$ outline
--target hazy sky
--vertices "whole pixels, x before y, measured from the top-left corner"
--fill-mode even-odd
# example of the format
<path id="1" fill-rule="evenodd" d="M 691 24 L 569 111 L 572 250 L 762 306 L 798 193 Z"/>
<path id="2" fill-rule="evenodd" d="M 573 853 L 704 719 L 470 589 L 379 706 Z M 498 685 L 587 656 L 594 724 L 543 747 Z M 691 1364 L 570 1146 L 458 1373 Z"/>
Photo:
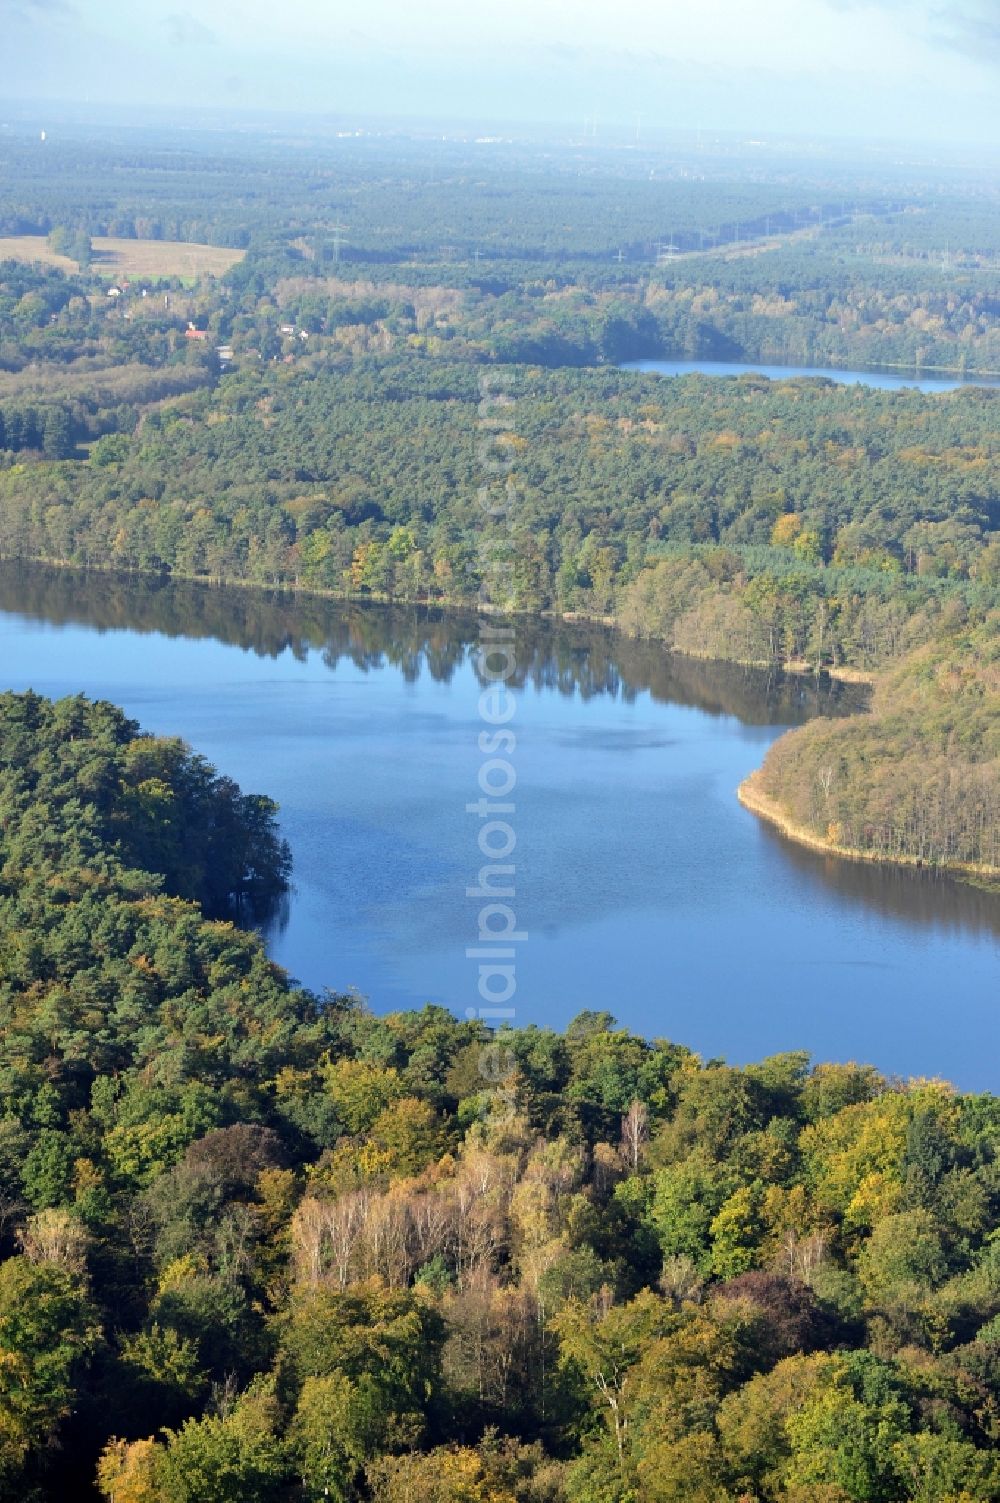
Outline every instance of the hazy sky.
<path id="1" fill-rule="evenodd" d="M 7 97 L 183 106 L 194 104 L 327 112 L 347 116 L 390 114 L 580 124 L 586 114 L 628 125 L 640 111 L 645 126 L 706 126 L 757 132 L 794 129 L 835 134 L 1000 141 L 1000 0 L 584 0 L 280 0 L 0 0 L 0 43 Z"/>

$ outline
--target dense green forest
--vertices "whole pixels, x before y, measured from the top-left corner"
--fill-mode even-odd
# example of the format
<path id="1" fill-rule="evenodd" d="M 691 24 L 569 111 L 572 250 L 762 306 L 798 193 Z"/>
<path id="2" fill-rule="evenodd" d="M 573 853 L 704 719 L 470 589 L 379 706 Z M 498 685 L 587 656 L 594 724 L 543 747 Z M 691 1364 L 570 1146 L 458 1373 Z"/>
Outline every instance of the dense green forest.
<path id="1" fill-rule="evenodd" d="M 739 1069 L 585 1012 L 566 1029 L 491 1029 L 436 1008 L 377 1017 L 356 996 L 308 994 L 271 963 L 254 928 L 287 893 L 291 863 L 269 798 L 245 792 L 178 741 L 150 737 L 111 704 L 0 694 L 0 1498 L 174 1503 L 1000 1503 L 1000 1109 L 995 1099 L 790 1053 Z M 26 558 L 101 571 L 86 608 L 103 628 L 122 621 L 119 575 L 142 576 L 129 601 L 145 630 L 202 632 L 270 653 L 313 647 L 366 664 L 390 649 L 447 680 L 476 634 L 479 589 L 499 557 L 507 568 L 498 610 L 521 615 L 518 678 L 555 672 L 566 689 L 598 695 L 621 682 L 721 713 L 764 714 L 747 665 L 795 668 L 765 712 L 797 727 L 772 747 L 758 783 L 792 822 L 816 837 L 878 857 L 1000 868 L 1000 560 L 996 390 L 967 387 L 941 396 L 764 377 L 658 379 L 618 368 L 645 356 L 999 371 L 996 184 L 964 161 L 928 167 L 746 152 L 734 141 L 567 143 L 367 136 L 75 129 L 0 138 L 0 278 L 0 559 L 20 611 L 81 619 L 70 569 L 19 570 Z M 224 277 L 144 276 L 94 249 L 94 236 L 229 246 L 247 253 Z M 509 499 L 506 535 L 483 548 L 483 481 Z M 364 612 L 320 597 L 380 602 L 391 634 Z M 825 672 L 875 679 L 873 693 L 832 685 Z M 212 580 L 258 586 L 223 599 Z"/>
<path id="2" fill-rule="evenodd" d="M 941 1082 L 887 1080 L 863 1065 L 816 1065 L 793 1053 L 741 1069 L 620 1030 L 608 1013 L 581 1014 L 562 1035 L 536 1027 L 493 1032 L 437 1008 L 376 1018 L 352 997 L 307 995 L 268 962 L 260 940 L 224 916 L 239 895 L 273 900 L 288 877 L 272 804 L 244 794 L 176 742 L 152 740 L 110 704 L 0 696 L 0 1238 L 0 1494 L 13 1500 L 100 1497 L 120 1503 L 259 1503 L 315 1498 L 400 1503 L 768 1503 L 985 1503 L 1000 1497 L 997 1395 L 1000 1301 L 996 1238 L 1000 1117 L 994 1097 L 959 1094 Z"/>
<path id="3" fill-rule="evenodd" d="M 354 252 L 392 260 L 477 253 L 487 259 L 605 259 L 618 251 L 640 259 L 667 241 L 685 249 L 745 241 L 758 233 L 848 222 L 855 213 L 896 216 L 916 189 L 924 213 L 932 204 L 950 225 L 964 222 L 972 250 L 983 241 L 982 219 L 962 196 L 962 183 L 911 184 L 904 178 L 858 188 L 841 167 L 826 165 L 792 174 L 787 161 L 775 161 L 768 181 L 755 161 L 734 161 L 730 143 L 706 142 L 694 153 L 680 141 L 643 150 L 570 139 L 553 151 L 551 142 L 501 138 L 483 141 L 401 130 L 336 135 L 313 124 L 306 147 L 297 131 L 241 131 L 63 128 L 41 143 L 36 134 L 6 133 L 0 147 L 6 189 L 0 216 L 0 234 L 46 233 L 66 222 L 93 235 L 202 241 L 239 247 L 274 243 L 309 233 L 332 255 L 339 222 Z"/>
<path id="4" fill-rule="evenodd" d="M 838 728 L 836 775 L 818 728 L 772 755 L 767 783 L 812 831 L 838 829 L 856 849 L 995 866 L 996 684 L 988 668 L 1000 601 L 996 422 L 1000 392 L 984 386 L 936 394 L 840 387 L 829 380 L 657 379 L 618 368 L 643 357 L 877 364 L 968 372 L 1000 371 L 995 185 L 967 162 L 923 168 L 742 155 L 736 142 L 543 146 L 532 141 L 315 136 L 308 152 L 280 133 L 257 137 L 74 130 L 45 143 L 13 132 L 2 143 L 9 184 L 0 227 L 77 257 L 76 272 L 16 259 L 0 263 L 0 556 L 386 600 L 470 606 L 497 557 L 483 554 L 479 491 L 487 462 L 515 500 L 503 546 L 510 582 L 498 609 L 593 617 L 688 655 L 872 675 L 906 664 L 864 724 Z M 247 249 L 223 278 L 120 276 L 91 256 L 91 234 L 162 240 L 184 236 Z M 920 803 L 922 760 L 932 754 L 955 771 L 925 835 Z M 485 393 L 501 394 L 510 427 L 482 446 Z M 975 700 L 976 712 L 959 735 L 948 717 Z M 956 700 L 948 685 L 969 666 L 972 678 Z M 880 754 L 891 745 L 899 770 L 890 777 Z"/>
<path id="5" fill-rule="evenodd" d="M 994 603 L 1000 576 L 993 468 L 996 395 L 977 388 L 941 396 L 842 389 L 831 382 L 690 378 L 667 381 L 609 370 L 585 372 L 522 368 L 506 377 L 514 427 L 497 442 L 517 484 L 510 609 L 620 613 L 630 629 L 672 640 L 679 606 L 694 615 L 679 646 L 722 656 L 775 661 L 807 656 L 818 665 L 876 666 L 898 654 L 905 632 L 926 637 L 947 601 L 978 611 Z M 477 506 L 479 376 L 467 362 L 416 356 L 358 358 L 338 368 L 251 370 L 147 412 L 136 434 L 99 440 L 85 462 L 15 464 L 0 473 L 0 551 L 21 556 L 394 598 L 474 602 L 482 575 Z M 730 641 L 714 615 L 720 596 L 735 601 Z M 686 588 L 672 602 L 668 582 L 683 573 Z"/>

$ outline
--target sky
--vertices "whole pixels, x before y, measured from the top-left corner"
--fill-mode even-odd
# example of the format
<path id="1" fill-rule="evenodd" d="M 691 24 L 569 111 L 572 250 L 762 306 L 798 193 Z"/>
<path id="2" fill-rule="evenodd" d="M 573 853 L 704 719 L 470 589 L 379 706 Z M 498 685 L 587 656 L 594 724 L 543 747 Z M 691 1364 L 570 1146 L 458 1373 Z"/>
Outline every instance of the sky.
<path id="1" fill-rule="evenodd" d="M 381 116 L 581 126 L 585 117 L 597 120 L 597 130 L 691 128 L 908 140 L 1000 144 L 1000 0 L 601 0 L 302 0 L 0 0 L 0 50 L 5 97 L 127 106 L 138 116 L 151 105 L 183 112 L 195 107 L 322 114 L 350 122 Z"/>

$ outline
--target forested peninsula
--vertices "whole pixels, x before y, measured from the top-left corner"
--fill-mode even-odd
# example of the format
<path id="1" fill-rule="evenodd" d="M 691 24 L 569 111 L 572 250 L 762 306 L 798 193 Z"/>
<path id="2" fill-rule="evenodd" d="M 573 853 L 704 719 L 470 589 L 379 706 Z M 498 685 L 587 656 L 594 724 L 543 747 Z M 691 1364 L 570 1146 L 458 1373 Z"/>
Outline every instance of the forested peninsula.
<path id="1" fill-rule="evenodd" d="M 1000 655 L 995 619 L 982 627 L 954 634 L 914 651 L 878 680 L 870 713 L 845 722 L 819 720 L 787 734 L 772 747 L 761 770 L 749 778 L 739 792 L 745 805 L 800 841 L 855 858 L 944 867 L 969 878 L 993 882 L 1000 874 Z"/>
<path id="2" fill-rule="evenodd" d="M 898 1082 L 860 1064 L 816 1064 L 793 1052 L 740 1069 L 619 1028 L 609 1013 L 582 1013 L 563 1034 L 536 1026 L 494 1032 L 435 1007 L 376 1018 L 354 997 L 305 993 L 269 962 L 259 936 L 232 923 L 278 899 L 289 873 L 271 802 L 245 793 L 176 741 L 150 737 L 111 704 L 2 694 L 0 714 L 0 1496 L 14 1500 L 101 1497 L 112 1503 L 275 1503 L 324 1498 L 349 1503 L 788 1503 L 986 1503 L 999 1498 L 1000 1263 L 994 1230 L 1000 1196 L 1000 1110 L 994 1096 L 962 1094 L 940 1081 Z"/>

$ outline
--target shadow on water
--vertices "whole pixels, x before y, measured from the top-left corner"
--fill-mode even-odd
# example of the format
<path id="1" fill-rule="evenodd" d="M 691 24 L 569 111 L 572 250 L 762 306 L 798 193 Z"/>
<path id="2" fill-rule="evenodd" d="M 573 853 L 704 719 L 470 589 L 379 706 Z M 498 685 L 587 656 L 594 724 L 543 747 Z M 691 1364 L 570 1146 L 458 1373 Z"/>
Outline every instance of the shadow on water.
<path id="1" fill-rule="evenodd" d="M 429 606 L 388 606 L 375 603 L 334 602 L 314 597 L 172 580 L 60 569 L 0 561 L 0 609 L 52 625 L 212 639 L 272 659 L 289 652 L 302 661 L 313 651 L 333 670 L 344 659 L 363 672 L 393 666 L 411 683 L 426 673 L 435 681 L 447 682 L 469 658 L 479 638 L 475 613 Z M 599 624 L 521 619 L 517 623 L 518 667 L 510 682 L 588 699 L 603 694 L 629 702 L 645 691 L 662 703 L 675 703 L 760 726 L 800 724 L 819 714 L 843 715 L 865 708 L 866 690 L 829 681 L 671 655 L 656 643 L 632 641 Z"/>
<path id="2" fill-rule="evenodd" d="M 798 881 L 832 891 L 845 900 L 861 903 L 882 917 L 905 921 L 923 929 L 932 926 L 942 931 L 1000 936 L 1000 893 L 989 887 L 980 887 L 931 870 L 879 864 L 830 856 L 797 844 L 766 823 L 759 822 L 761 838 L 795 870 Z"/>

